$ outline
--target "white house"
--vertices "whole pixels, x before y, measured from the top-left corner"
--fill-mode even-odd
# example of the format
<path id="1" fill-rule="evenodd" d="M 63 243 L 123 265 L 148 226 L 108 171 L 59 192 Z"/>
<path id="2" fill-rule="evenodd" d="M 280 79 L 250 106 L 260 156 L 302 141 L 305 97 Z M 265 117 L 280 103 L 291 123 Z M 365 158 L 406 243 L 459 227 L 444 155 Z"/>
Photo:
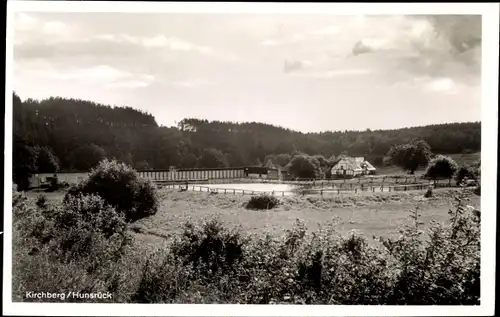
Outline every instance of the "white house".
<path id="1" fill-rule="evenodd" d="M 354 177 L 361 175 L 373 174 L 376 172 L 376 168 L 362 157 L 343 157 L 337 161 L 332 168 L 331 171 L 332 176 Z"/>

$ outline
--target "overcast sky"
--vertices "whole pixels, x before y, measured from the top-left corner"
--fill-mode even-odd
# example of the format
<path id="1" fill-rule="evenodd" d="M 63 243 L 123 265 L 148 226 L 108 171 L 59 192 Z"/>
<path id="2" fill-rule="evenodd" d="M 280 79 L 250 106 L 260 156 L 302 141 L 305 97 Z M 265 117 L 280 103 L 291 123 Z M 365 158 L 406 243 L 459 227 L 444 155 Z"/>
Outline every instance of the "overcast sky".
<path id="1" fill-rule="evenodd" d="M 79 98 L 115 105 L 124 105 L 145 110 L 153 114 L 159 124 L 170 126 L 184 118 L 193 117 L 211 120 L 236 121 L 260 121 L 306 132 L 395 128 L 446 122 L 479 121 L 481 114 L 481 18 L 476 16 L 366 16 L 290 15 L 99 13 L 29 13 L 16 14 L 14 40 L 14 88 L 22 99 L 55 96 Z"/>

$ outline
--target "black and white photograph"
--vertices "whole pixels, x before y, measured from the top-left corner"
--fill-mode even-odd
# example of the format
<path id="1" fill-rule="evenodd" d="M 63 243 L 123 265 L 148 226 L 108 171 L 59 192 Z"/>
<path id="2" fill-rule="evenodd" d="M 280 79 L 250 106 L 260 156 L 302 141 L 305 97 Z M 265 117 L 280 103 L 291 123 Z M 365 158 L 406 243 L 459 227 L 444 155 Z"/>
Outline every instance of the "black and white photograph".
<path id="1" fill-rule="evenodd" d="M 268 3 L 33 1 L 8 1 L 6 74 L 3 304 L 5 314 L 124 315 L 316 316 L 323 315 L 488 315 L 494 313 L 498 103 L 499 4 L 400 4 Z"/>

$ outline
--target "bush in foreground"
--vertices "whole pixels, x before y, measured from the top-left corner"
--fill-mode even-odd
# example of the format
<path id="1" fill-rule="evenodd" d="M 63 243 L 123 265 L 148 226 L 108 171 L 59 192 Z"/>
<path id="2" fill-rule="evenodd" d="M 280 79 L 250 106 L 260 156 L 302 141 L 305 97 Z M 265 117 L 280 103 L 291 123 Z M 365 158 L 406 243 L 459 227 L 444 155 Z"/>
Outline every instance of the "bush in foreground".
<path id="1" fill-rule="evenodd" d="M 106 204 L 100 197 L 93 195 L 68 198 L 64 203 L 50 203 L 40 196 L 35 204 L 23 195 L 15 192 L 13 199 L 13 286 L 14 299 L 23 300 L 26 292 L 36 290 L 61 293 L 74 292 L 115 292 L 123 282 L 122 276 L 126 267 L 122 266 L 123 256 L 131 241 L 126 229 L 126 223 L 123 215 L 119 214 L 114 208 Z M 38 299 L 38 301 L 52 301 L 45 299 Z"/>
<path id="2" fill-rule="evenodd" d="M 124 214 L 127 221 L 133 221 L 155 214 L 159 206 L 159 202 L 155 185 L 149 180 L 140 178 L 135 170 L 125 164 L 114 161 L 102 160 L 90 173 L 88 178 L 72 188 L 67 193 L 65 199 L 82 194 L 87 195 L 91 194 L 100 196 L 108 204 L 114 207 L 119 212 Z"/>
<path id="3" fill-rule="evenodd" d="M 457 209 L 450 212 L 451 224 L 446 226 L 435 223 L 426 231 L 421 230 L 419 209 L 411 212 L 412 223 L 402 228 L 398 239 L 380 239 L 381 244 L 369 245 L 364 237 L 356 235 L 342 236 L 336 233 L 334 223 L 309 235 L 301 221 L 281 238 L 270 236 L 254 235 L 246 238 L 229 230 L 216 222 L 208 222 L 200 226 L 189 225 L 172 247 L 163 249 L 151 256 L 143 271 L 140 286 L 133 299 L 138 302 L 229 303 L 263 304 L 278 303 L 300 304 L 391 305 L 475 305 L 479 304 L 480 275 L 480 214 L 468 208 L 462 198 L 457 198 L 459 203 Z M 232 261 L 227 261 L 230 247 L 237 246 L 238 256 Z M 216 262 L 222 266 L 212 267 Z"/>
<path id="4" fill-rule="evenodd" d="M 266 194 L 262 194 L 260 195 L 251 197 L 246 206 L 247 209 L 249 209 L 266 210 L 271 209 L 279 205 L 279 199 L 273 196 Z"/>

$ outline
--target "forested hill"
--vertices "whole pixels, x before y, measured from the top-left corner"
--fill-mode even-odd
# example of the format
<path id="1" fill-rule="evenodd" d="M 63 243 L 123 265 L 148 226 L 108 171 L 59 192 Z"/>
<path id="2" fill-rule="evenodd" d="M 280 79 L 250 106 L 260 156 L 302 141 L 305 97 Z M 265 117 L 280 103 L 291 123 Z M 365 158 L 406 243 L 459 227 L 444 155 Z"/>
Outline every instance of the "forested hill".
<path id="1" fill-rule="evenodd" d="M 204 167 L 237 166 L 263 164 L 271 157 L 281 154 L 292 154 L 298 151 L 313 155 L 322 155 L 327 158 L 341 154 L 366 157 L 377 165 L 382 164 L 382 160 L 392 145 L 404 143 L 416 138 L 421 138 L 428 142 L 434 153 L 459 153 L 480 151 L 481 137 L 480 122 L 443 124 L 394 130 L 354 131 L 311 133 L 302 133 L 283 128 L 257 122 L 245 123 L 222 122 L 193 119 L 184 119 L 175 128 L 160 127 L 151 114 L 126 107 L 113 107 L 75 99 L 51 98 L 39 101 L 30 99 L 22 101 L 14 94 L 14 164 L 32 164 L 26 161 L 29 153 L 44 151 L 46 155 L 54 157 L 62 171 L 85 171 L 103 157 L 119 159 L 139 169 L 151 168 L 158 169 L 167 169 L 171 166 L 184 167 Z M 333 118 L 331 130 L 335 130 L 335 122 Z"/>

